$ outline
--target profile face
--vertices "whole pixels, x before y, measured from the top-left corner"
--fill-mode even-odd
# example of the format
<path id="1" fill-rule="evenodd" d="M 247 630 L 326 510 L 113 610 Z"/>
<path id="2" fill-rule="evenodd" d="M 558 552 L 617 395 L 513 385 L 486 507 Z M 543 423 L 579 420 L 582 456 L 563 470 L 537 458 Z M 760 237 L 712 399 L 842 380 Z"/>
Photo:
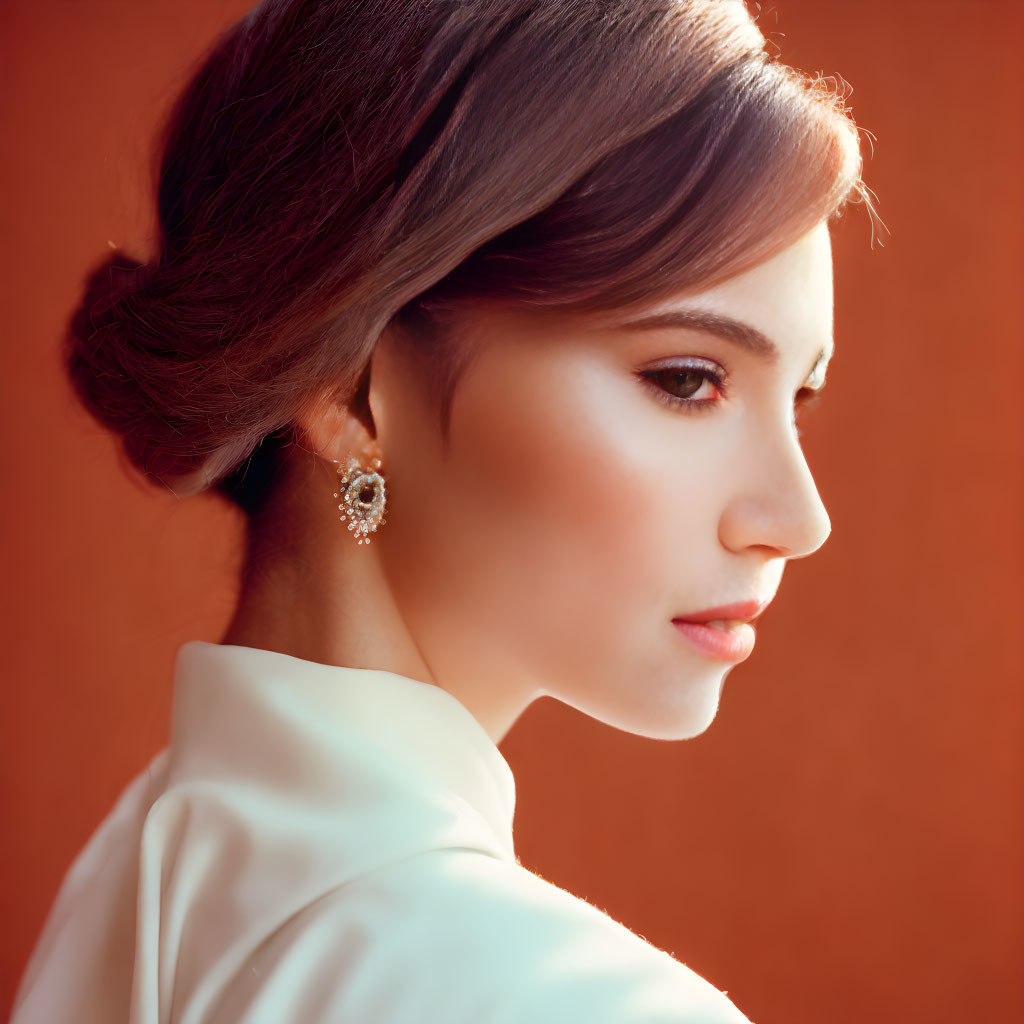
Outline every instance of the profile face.
<path id="1" fill-rule="evenodd" d="M 774 258 L 717 286 L 623 314 L 582 317 L 502 308 L 467 312 L 465 325 L 478 348 L 455 391 L 447 451 L 412 359 L 386 333 L 375 351 L 370 394 L 388 481 L 389 515 L 374 547 L 410 633 L 437 678 L 457 681 L 456 688 L 508 705 L 549 694 L 614 727 L 657 738 L 695 737 L 713 722 L 725 676 L 751 652 L 717 655 L 673 622 L 709 608 L 775 596 L 787 560 L 808 556 L 825 542 L 831 526 L 800 445 L 794 406 L 822 382 L 832 346 L 833 295 L 831 245 L 824 222 Z M 695 310 L 727 317 L 753 327 L 774 343 L 777 358 L 692 326 L 623 327 L 622 321 Z"/>

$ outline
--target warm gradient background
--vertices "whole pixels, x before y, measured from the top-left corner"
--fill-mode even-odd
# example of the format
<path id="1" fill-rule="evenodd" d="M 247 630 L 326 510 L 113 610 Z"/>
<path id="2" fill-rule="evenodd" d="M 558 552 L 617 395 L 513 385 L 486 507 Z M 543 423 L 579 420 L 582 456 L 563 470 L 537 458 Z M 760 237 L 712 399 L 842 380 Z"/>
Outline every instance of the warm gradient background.
<path id="1" fill-rule="evenodd" d="M 599 905 L 712 980 L 758 1024 L 991 1024 L 1024 1020 L 1024 626 L 1024 404 L 1022 144 L 1024 4 L 1010 0 L 776 0 L 759 22 L 792 64 L 848 80 L 854 116 L 878 141 L 864 140 L 866 174 L 889 232 L 874 241 L 866 210 L 853 207 L 835 232 L 837 349 L 826 398 L 805 426 L 806 449 L 834 528 L 817 556 L 791 566 L 762 627 L 756 655 L 730 673 L 717 723 L 696 740 L 669 744 L 617 732 L 551 700 L 532 706 L 502 745 L 518 779 L 517 843 L 524 864 Z M 172 657 L 185 639 L 218 640 L 232 608 L 240 535 L 238 518 L 206 495 L 180 503 L 127 477 L 115 459 L 114 444 L 73 406 L 54 354 L 84 271 L 112 242 L 145 257 L 148 159 L 152 128 L 206 42 L 249 5 L 243 0 L 7 0 L 1 4 L 0 96 L 3 103 L 0 417 L 2 548 L 2 812 L 0 1012 L 6 1020 L 15 986 L 64 871 L 121 790 L 168 738 Z"/>

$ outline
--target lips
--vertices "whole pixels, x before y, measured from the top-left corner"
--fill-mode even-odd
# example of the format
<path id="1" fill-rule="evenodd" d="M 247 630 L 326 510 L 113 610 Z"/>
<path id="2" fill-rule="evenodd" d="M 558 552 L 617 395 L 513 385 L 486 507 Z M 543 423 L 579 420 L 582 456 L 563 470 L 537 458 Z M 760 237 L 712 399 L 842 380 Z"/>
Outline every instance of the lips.
<path id="1" fill-rule="evenodd" d="M 754 628 L 749 623 L 741 622 L 725 627 L 677 619 L 672 621 L 675 629 L 693 645 L 700 653 L 713 658 L 730 662 L 739 662 L 745 660 L 752 652 L 756 638 Z"/>
<path id="2" fill-rule="evenodd" d="M 758 617 L 769 604 L 769 600 L 748 600 L 723 606 L 719 606 L 683 616 L 678 616 L 672 621 L 697 623 L 722 622 L 748 622 Z"/>
<path id="3" fill-rule="evenodd" d="M 712 608 L 673 619 L 673 624 L 679 632 L 704 654 L 725 661 L 738 662 L 746 659 L 752 652 L 756 638 L 754 629 L 750 622 L 762 613 L 771 600 L 749 600 Z"/>

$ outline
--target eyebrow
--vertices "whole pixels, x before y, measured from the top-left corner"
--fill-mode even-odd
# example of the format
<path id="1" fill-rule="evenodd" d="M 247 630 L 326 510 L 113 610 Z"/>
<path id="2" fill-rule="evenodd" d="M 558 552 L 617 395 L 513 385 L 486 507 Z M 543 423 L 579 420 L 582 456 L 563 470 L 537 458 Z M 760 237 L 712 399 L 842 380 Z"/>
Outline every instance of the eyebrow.
<path id="1" fill-rule="evenodd" d="M 714 312 L 695 309 L 677 309 L 649 315 L 616 324 L 617 328 L 632 330 L 650 330 L 668 328 L 681 328 L 701 331 L 730 341 L 768 360 L 770 365 L 776 366 L 780 360 L 780 349 L 769 337 L 748 323 Z M 819 352 L 807 378 L 810 379 L 831 356 L 834 350 L 833 345 Z"/>

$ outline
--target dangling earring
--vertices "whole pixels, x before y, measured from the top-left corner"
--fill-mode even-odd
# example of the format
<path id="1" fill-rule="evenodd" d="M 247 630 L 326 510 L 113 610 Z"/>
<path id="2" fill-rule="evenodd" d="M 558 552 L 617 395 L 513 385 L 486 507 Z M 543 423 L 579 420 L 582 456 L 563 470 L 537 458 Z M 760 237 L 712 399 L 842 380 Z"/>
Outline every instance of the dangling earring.
<path id="1" fill-rule="evenodd" d="M 339 519 L 349 518 L 347 529 L 353 532 L 359 544 L 370 543 L 369 533 L 377 531 L 379 525 L 383 524 L 386 499 L 384 477 L 379 471 L 382 461 L 378 458 L 374 459 L 369 468 L 364 467 L 350 454 L 345 466 L 338 465 L 339 480 L 338 491 L 334 493 L 333 498 L 342 498 L 342 503 L 337 506 L 343 512 Z"/>

